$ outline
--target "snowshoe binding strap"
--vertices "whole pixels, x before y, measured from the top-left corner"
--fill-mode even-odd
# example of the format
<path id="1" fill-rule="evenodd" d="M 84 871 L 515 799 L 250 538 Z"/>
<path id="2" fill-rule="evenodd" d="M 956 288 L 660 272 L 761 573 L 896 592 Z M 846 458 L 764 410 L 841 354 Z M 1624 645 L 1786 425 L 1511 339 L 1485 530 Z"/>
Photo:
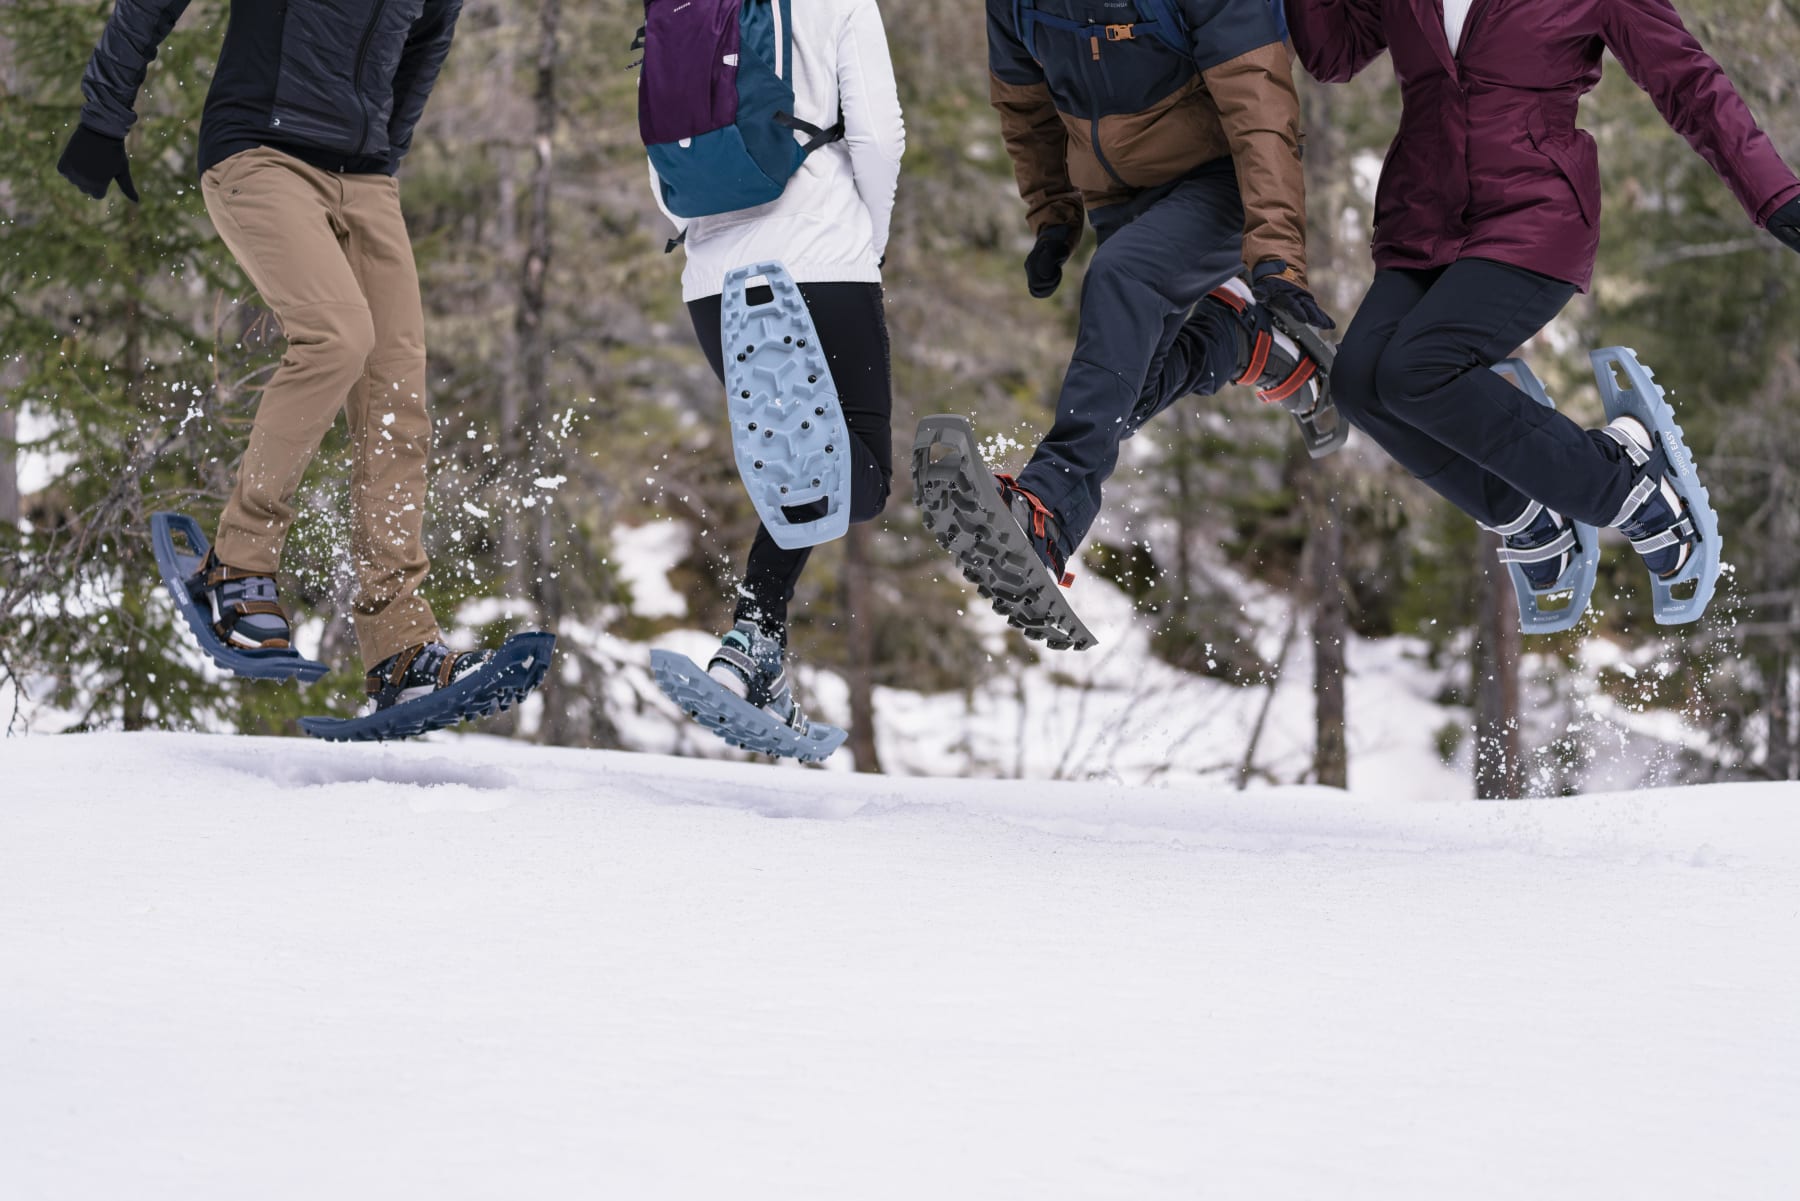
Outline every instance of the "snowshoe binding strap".
<path id="1" fill-rule="evenodd" d="M 226 645 L 241 650 L 264 650 L 287 649 L 291 647 L 290 617 L 278 601 L 275 579 L 265 574 L 233 568 L 222 564 L 210 550 L 190 590 L 202 596 L 211 609 L 213 633 Z M 256 621 L 261 616 L 275 621 Z"/>
<path id="2" fill-rule="evenodd" d="M 377 712 L 430 692 L 449 688 L 459 678 L 485 663 L 492 655 L 486 651 L 453 652 L 440 641 L 409 647 L 379 664 L 365 676 L 364 692 L 375 701 Z"/>
<path id="3" fill-rule="evenodd" d="M 1521 631 L 1527 634 L 1547 634 L 1571 629 L 1580 623 L 1589 606 L 1598 575 L 1598 531 L 1593 527 L 1548 510 L 1540 502 L 1530 501 L 1517 519 L 1489 528 L 1505 541 L 1497 556 L 1509 574 L 1519 609 Z M 1524 361 L 1512 358 L 1495 365 L 1492 369 L 1543 407 L 1556 407 L 1546 391 Z"/>
<path id="4" fill-rule="evenodd" d="M 1249 345 L 1246 360 L 1234 383 L 1254 387 L 1262 403 L 1279 404 L 1295 419 L 1310 457 L 1320 459 L 1344 447 L 1350 429 L 1330 399 L 1330 373 L 1335 361 L 1335 350 L 1311 328 L 1251 299 L 1240 280 L 1232 280 L 1209 293 L 1209 298 L 1236 312 Z M 1292 353 L 1277 341 L 1278 331 L 1292 345 Z"/>

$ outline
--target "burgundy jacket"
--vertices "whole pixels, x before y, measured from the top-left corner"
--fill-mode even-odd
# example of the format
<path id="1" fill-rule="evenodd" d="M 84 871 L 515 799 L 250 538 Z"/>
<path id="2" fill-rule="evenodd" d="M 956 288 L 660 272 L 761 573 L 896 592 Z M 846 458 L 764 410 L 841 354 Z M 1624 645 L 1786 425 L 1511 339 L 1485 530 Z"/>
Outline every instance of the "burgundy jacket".
<path id="1" fill-rule="evenodd" d="M 1291 35 L 1302 63 L 1321 82 L 1344 82 L 1388 49 L 1404 97 L 1401 124 L 1383 168 L 1375 206 L 1374 257 L 1378 268 L 1426 269 L 1469 257 L 1497 260 L 1588 288 L 1598 245 L 1600 184 L 1596 143 L 1576 125 L 1578 102 L 1600 79 L 1602 52 L 1609 48 L 1666 119 L 1715 170 L 1759 226 L 1800 187 L 1724 73 L 1686 29 L 1668 0 L 1473 0 L 1458 54 L 1451 54 L 1440 0 L 1287 0 Z"/>

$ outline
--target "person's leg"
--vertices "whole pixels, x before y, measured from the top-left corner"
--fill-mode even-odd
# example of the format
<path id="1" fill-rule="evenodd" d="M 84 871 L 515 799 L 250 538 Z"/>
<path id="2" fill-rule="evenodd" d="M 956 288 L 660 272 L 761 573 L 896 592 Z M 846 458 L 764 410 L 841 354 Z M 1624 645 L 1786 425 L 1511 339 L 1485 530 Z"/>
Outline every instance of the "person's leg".
<path id="1" fill-rule="evenodd" d="M 278 570 L 283 543 L 295 516 L 291 501 L 302 477 L 375 347 L 375 330 L 368 303 L 341 246 L 332 215 L 336 184 L 332 176 L 272 150 L 256 149 L 236 155 L 208 171 L 202 182 L 203 196 L 214 226 L 286 332 L 287 346 L 281 364 L 264 389 L 232 493 L 221 516 L 213 551 L 220 562 L 240 571 L 272 575 Z"/>
<path id="2" fill-rule="evenodd" d="M 851 522 L 869 522 L 883 510 L 890 492 L 892 469 L 891 430 L 892 396 L 888 334 L 881 285 L 860 283 L 801 284 L 852 439 Z M 760 525 L 746 564 L 735 620 L 752 620 L 765 633 L 786 643 L 789 604 L 810 556 L 810 548 L 785 549 Z M 721 299 L 713 296 L 688 305 L 695 332 L 716 375 L 724 382 L 721 336 Z"/>
<path id="3" fill-rule="evenodd" d="M 1588 431 L 1555 410 L 1540 405 L 1489 368 L 1522 345 L 1558 313 L 1575 291 L 1574 286 L 1510 266 L 1482 260 L 1462 260 L 1448 268 L 1399 326 L 1376 367 L 1376 391 L 1388 411 L 1458 454 L 1435 473 L 1420 477 L 1485 525 L 1503 528 L 1517 521 L 1533 500 L 1573 520 L 1601 526 L 1615 524 L 1635 479 L 1633 469 L 1615 443 Z M 1485 470 L 1477 475 L 1469 470 L 1469 462 Z"/>
<path id="4" fill-rule="evenodd" d="M 1056 421 L 1017 481 L 1058 517 L 1065 556 L 1079 545 L 1099 511 L 1102 486 L 1115 469 L 1121 440 L 1179 393 L 1168 392 L 1196 372 L 1188 355 L 1171 367 L 1172 351 L 1191 309 L 1209 291 L 1242 270 L 1242 210 L 1233 173 L 1224 169 L 1186 181 L 1122 228 L 1104 238 L 1086 273 L 1076 349 L 1059 398 Z"/>
<path id="5" fill-rule="evenodd" d="M 430 568 L 422 536 L 432 429 L 428 405 L 424 316 L 413 251 L 401 209 L 397 182 L 388 176 L 342 176 L 342 217 L 347 255 L 369 305 L 376 339 L 364 373 L 349 397 L 346 413 L 353 452 L 351 549 L 360 587 L 354 603 L 355 627 L 363 660 L 372 666 L 409 647 L 439 640 L 439 628 L 429 604 L 417 593 Z"/>

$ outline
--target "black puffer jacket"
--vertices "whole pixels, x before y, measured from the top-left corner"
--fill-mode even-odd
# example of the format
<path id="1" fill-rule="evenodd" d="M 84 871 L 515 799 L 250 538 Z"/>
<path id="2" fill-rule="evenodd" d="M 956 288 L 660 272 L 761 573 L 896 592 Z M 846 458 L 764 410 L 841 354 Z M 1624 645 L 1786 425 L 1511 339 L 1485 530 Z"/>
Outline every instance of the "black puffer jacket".
<path id="1" fill-rule="evenodd" d="M 413 133 L 449 48 L 463 0 L 233 0 L 224 45 L 206 105 L 201 134 L 200 171 L 242 150 L 263 144 L 287 151 L 329 171 L 392 172 L 409 149 Z M 82 124 L 105 135 L 123 137 L 135 120 L 134 105 L 149 63 L 190 0 L 118 0 L 83 80 Z"/>

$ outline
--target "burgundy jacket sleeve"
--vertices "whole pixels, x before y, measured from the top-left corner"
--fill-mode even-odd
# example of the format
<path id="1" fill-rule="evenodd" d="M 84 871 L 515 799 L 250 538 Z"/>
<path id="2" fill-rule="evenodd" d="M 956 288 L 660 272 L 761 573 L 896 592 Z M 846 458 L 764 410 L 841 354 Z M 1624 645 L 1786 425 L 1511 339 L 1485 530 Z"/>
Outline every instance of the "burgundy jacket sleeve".
<path id="1" fill-rule="evenodd" d="M 1667 0 L 1602 0 L 1602 37 L 1631 77 L 1650 96 L 1669 125 L 1682 135 L 1723 180 L 1755 222 L 1761 226 L 1778 207 L 1800 193 L 1800 181 L 1781 158 L 1718 63 L 1705 52 Z"/>
<path id="2" fill-rule="evenodd" d="M 1289 0 L 1286 10 L 1290 36 L 1300 61 L 1310 75 L 1321 82 L 1339 83 L 1348 81 L 1378 57 L 1387 47 L 1380 0 Z"/>

